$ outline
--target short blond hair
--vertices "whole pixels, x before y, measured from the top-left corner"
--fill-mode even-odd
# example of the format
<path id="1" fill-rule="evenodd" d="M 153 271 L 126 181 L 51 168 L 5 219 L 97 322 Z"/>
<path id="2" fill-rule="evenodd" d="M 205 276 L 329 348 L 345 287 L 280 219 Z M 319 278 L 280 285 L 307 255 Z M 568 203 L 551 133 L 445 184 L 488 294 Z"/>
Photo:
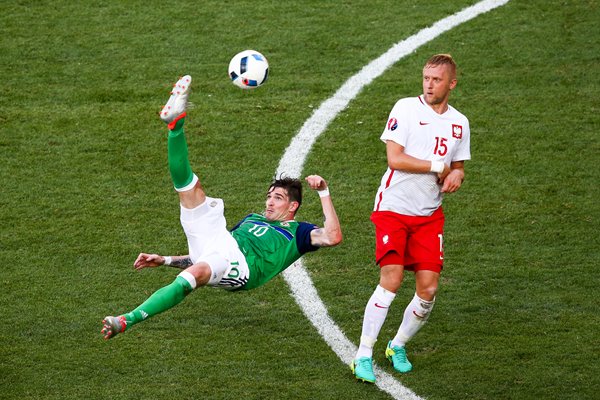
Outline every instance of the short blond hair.
<path id="1" fill-rule="evenodd" d="M 456 68 L 457 70 L 456 64 L 454 60 L 450 54 L 436 54 L 429 58 L 425 64 L 425 67 L 429 66 L 433 66 L 446 65 L 450 66 L 450 69 L 452 77 L 456 77 Z"/>

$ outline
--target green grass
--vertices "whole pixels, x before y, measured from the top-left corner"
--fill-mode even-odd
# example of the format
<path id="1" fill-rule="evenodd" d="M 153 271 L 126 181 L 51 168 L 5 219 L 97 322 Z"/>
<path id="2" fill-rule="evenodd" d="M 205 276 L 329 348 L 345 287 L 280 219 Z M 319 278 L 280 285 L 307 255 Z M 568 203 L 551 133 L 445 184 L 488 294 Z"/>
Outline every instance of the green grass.
<path id="1" fill-rule="evenodd" d="M 135 272 L 131 264 L 139 252 L 186 253 L 185 239 L 178 222 L 178 203 L 166 168 L 165 127 L 155 116 L 176 76 L 189 72 L 195 79 L 186 131 L 193 165 L 209 194 L 225 198 L 230 225 L 248 212 L 262 210 L 264 191 L 287 145 L 316 107 L 362 67 L 397 42 L 476 1 L 375 1 L 363 2 L 155 2 L 8 1 L 0 3 L 0 158 L 0 212 L 1 306 L 3 325 L 0 335 L 0 399 L 75 399 L 272 398 L 293 399 L 390 398 L 375 387 L 359 384 L 303 316 L 281 277 L 253 292 L 232 294 L 210 289 L 198 290 L 177 307 L 108 342 L 101 341 L 100 320 L 107 314 L 128 311 L 175 277 L 174 269 Z M 329 181 L 346 236 L 342 246 L 306 256 L 305 263 L 332 317 L 355 344 L 359 340 L 363 308 L 377 282 L 370 211 L 385 162 L 384 147 L 378 139 L 390 109 L 398 98 L 420 94 L 420 66 L 431 53 L 451 52 L 459 63 L 459 84 L 450 102 L 471 119 L 473 160 L 466 164 L 466 181 L 460 192 L 446 197 L 446 265 L 438 301 L 429 323 L 408 346 L 415 369 L 400 381 L 427 399 L 592 399 L 600 386 L 598 315 L 596 308 L 598 252 L 599 111 L 600 12 L 598 1 L 515 1 L 452 30 L 403 59 L 359 94 L 318 140 L 303 171 L 320 173 Z M 253 47 L 270 58 L 270 81 L 257 91 L 241 91 L 227 81 L 226 70 L 231 55 Z M 415 284 L 409 274 L 381 334 L 375 361 L 391 372 L 382 354 L 387 337 L 393 336 Z M 298 218 L 317 222 L 321 219 L 316 199 L 308 195 Z"/>

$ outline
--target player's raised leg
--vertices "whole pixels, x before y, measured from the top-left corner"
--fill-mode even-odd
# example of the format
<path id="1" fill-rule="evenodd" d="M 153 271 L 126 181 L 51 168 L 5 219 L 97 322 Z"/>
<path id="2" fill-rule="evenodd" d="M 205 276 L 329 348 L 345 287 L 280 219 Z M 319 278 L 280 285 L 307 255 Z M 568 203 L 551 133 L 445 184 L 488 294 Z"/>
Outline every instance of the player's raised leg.
<path id="1" fill-rule="evenodd" d="M 168 136 L 168 157 L 170 174 L 175 188 L 179 195 L 181 203 L 185 208 L 193 209 L 204 202 L 205 196 L 204 192 L 199 184 L 197 175 L 193 173 L 188 156 L 188 148 L 183 126 L 187 115 L 188 96 L 191 90 L 191 86 L 192 80 L 191 76 L 187 75 L 178 80 L 173 89 L 167 102 L 161 111 L 160 116 L 163 121 L 168 124 L 169 133 Z"/>

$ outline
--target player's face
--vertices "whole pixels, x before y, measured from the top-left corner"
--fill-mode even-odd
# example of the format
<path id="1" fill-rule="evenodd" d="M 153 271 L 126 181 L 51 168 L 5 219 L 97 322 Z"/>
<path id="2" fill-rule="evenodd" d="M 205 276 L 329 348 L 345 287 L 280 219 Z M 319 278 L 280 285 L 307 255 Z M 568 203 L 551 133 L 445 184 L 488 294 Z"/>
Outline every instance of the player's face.
<path id="1" fill-rule="evenodd" d="M 423 70 L 423 91 L 425 102 L 435 109 L 437 105 L 445 108 L 440 111 L 444 112 L 451 91 L 456 85 L 456 80 L 451 71 L 451 66 L 443 64 L 438 66 L 426 65 Z"/>
<path id="2" fill-rule="evenodd" d="M 279 187 L 274 187 L 267 194 L 265 213 L 264 214 L 267 219 L 277 221 L 284 221 L 293 219 L 294 213 L 298 206 L 298 202 L 290 201 L 287 191 L 283 188 Z"/>

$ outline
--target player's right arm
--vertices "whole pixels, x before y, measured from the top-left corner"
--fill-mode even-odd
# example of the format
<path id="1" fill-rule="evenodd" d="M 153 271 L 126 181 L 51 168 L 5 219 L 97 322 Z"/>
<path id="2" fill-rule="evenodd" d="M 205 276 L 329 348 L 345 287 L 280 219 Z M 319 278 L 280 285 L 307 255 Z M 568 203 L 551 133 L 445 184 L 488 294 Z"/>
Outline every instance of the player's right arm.
<path id="1" fill-rule="evenodd" d="M 388 165 L 391 169 L 396 170 L 413 173 L 428 173 L 432 172 L 432 168 L 433 162 L 428 160 L 424 160 L 416 158 L 405 153 L 403 146 L 391 140 L 386 140 L 386 149 Z M 441 182 L 447 176 L 450 171 L 450 167 L 444 163 L 442 171 L 437 174 Z"/>
<path id="2" fill-rule="evenodd" d="M 155 267 L 165 265 L 166 257 L 161 255 L 155 254 L 140 253 L 134 262 L 134 269 L 139 270 L 144 268 Z M 168 266 L 183 269 L 185 269 L 193 264 L 188 254 L 183 256 L 171 256 Z"/>
<path id="3" fill-rule="evenodd" d="M 321 177 L 317 175 L 310 175 L 305 178 L 312 190 L 320 191 L 319 195 L 325 220 L 323 228 L 318 228 L 312 231 L 311 232 L 311 243 L 313 246 L 324 247 L 329 247 L 338 245 L 342 240 L 342 233 L 340 223 L 328 189 L 327 182 Z"/>

